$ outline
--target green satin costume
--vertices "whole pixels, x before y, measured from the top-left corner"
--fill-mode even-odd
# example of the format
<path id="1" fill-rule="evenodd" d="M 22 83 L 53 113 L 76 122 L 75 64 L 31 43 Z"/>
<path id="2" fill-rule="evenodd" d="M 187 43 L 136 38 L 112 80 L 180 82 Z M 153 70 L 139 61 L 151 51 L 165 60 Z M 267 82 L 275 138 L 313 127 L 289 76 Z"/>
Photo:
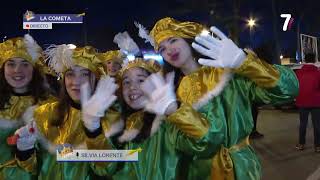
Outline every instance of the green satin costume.
<path id="1" fill-rule="evenodd" d="M 234 179 L 241 180 L 256 180 L 261 179 L 261 165 L 254 150 L 250 145 L 248 137 L 252 130 L 253 126 L 253 121 L 251 111 L 251 106 L 253 103 L 268 104 L 279 104 L 292 101 L 298 93 L 298 82 L 294 72 L 290 69 L 282 66 L 276 65 L 272 66 L 262 61 L 252 52 L 248 52 L 247 57 L 241 66 L 237 69 L 230 70 L 226 69 L 220 69 L 209 67 L 203 67 L 189 75 L 183 77 L 177 91 L 177 96 L 180 101 L 191 105 L 209 121 L 210 127 L 209 132 L 216 132 L 216 135 L 211 136 L 216 142 L 215 152 L 212 159 L 199 159 L 185 164 L 185 167 L 189 169 L 188 179 L 195 179 L 199 177 L 204 177 L 204 173 L 209 172 L 203 169 L 211 167 L 211 179 L 223 179 L 230 180 Z"/>
<path id="2" fill-rule="evenodd" d="M 161 123 L 159 126 L 155 126 L 155 131 L 147 138 L 139 142 L 130 140 L 126 144 L 125 142 L 124 149 L 132 150 L 140 148 L 143 150 L 139 154 L 138 162 L 117 162 L 105 163 L 106 167 L 105 172 L 99 172 L 104 173 L 110 176 L 115 180 L 120 179 L 140 180 L 145 179 L 153 179 L 158 180 L 163 179 L 167 180 L 174 179 L 181 179 L 179 172 L 179 168 L 181 167 L 181 159 L 184 154 L 194 157 L 201 155 L 207 157 L 212 155 L 212 149 L 210 146 L 214 147 L 216 145 L 214 141 L 212 141 L 211 134 L 207 133 L 209 128 L 207 121 L 188 105 L 182 104 L 177 111 L 166 118 L 164 117 L 156 117 L 153 122 L 154 124 Z M 143 111 L 138 111 L 129 116 L 126 121 L 126 129 L 124 133 L 134 130 L 140 131 L 143 125 Z M 115 148 L 114 146 L 104 147 L 109 148 Z M 91 148 L 96 149 L 98 148 L 92 146 Z"/>
<path id="3" fill-rule="evenodd" d="M 20 164 L 19 160 L 15 158 L 15 146 L 11 146 L 7 144 L 7 137 L 12 136 L 17 129 L 24 125 L 23 119 L 22 118 L 22 114 L 26 111 L 28 107 L 34 105 L 35 101 L 33 97 L 29 95 L 12 95 L 9 100 L 9 103 L 5 105 L 5 109 L 0 111 L 0 154 L 1 152 L 0 161 L 1 165 L 0 166 L 0 179 L 32 179 L 32 174 L 27 171 L 24 166 Z"/>
<path id="4" fill-rule="evenodd" d="M 183 78 L 177 90 L 177 96 L 181 104 L 177 111 L 164 119 L 158 130 L 149 137 L 141 142 L 137 142 L 130 140 L 125 144 L 124 149 L 135 149 L 142 148 L 138 162 L 112 163 L 106 163 L 107 167 L 105 173 L 116 179 L 153 179 L 157 180 L 166 179 L 237 179 L 244 180 L 261 178 L 261 166 L 256 154 L 250 145 L 248 137 L 253 127 L 253 122 L 250 108 L 253 102 L 269 104 L 279 104 L 293 100 L 298 92 L 298 82 L 293 71 L 282 66 L 272 66 L 258 59 L 256 55 L 249 52 L 247 58 L 240 68 L 231 70 L 208 67 L 203 67 Z M 143 125 L 141 112 L 137 112 L 126 119 L 126 131 L 135 130 L 136 135 Z M 115 148 L 109 145 L 105 149 Z"/>
<path id="5" fill-rule="evenodd" d="M 81 111 L 77 108 L 71 106 L 61 126 L 55 126 L 51 124 L 52 121 L 57 114 L 57 108 L 58 102 L 54 101 L 40 106 L 35 109 L 33 116 L 39 132 L 39 150 L 32 157 L 26 160 L 34 164 L 27 164 L 33 167 L 39 179 L 43 180 L 46 179 L 70 179 L 83 180 L 92 179 L 92 175 L 90 171 L 91 167 L 89 162 L 56 162 L 56 149 L 58 145 L 69 144 L 75 149 L 88 149 L 86 144 L 87 138 L 84 131 L 84 127 L 81 120 Z M 105 119 L 109 118 L 108 122 L 120 119 L 120 112 L 113 110 L 108 110 Z"/>

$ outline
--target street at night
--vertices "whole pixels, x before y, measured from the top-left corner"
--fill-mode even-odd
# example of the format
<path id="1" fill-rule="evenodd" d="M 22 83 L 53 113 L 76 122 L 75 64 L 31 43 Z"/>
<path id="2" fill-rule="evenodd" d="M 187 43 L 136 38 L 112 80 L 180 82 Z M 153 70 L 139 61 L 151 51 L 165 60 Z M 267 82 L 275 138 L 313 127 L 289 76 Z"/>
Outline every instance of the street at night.
<path id="1" fill-rule="evenodd" d="M 313 140 L 313 131 L 311 119 L 309 119 L 306 142 L 307 145 L 305 150 L 301 151 L 297 151 L 295 147 L 298 141 L 299 119 L 299 113 L 295 110 L 267 110 L 259 110 L 257 130 L 265 136 L 260 139 L 255 139 L 251 141 L 257 152 L 262 163 L 263 171 L 263 180 L 304 180 L 313 174 L 317 172 L 318 179 L 320 179 L 320 169 L 316 171 L 320 166 L 320 154 L 314 152 Z"/>

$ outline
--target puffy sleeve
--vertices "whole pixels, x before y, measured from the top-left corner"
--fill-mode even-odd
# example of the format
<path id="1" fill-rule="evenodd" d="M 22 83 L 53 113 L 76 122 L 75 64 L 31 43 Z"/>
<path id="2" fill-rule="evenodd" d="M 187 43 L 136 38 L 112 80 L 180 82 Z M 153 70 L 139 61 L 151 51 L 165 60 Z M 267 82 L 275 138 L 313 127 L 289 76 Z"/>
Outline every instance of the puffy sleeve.
<path id="1" fill-rule="evenodd" d="M 213 112 L 209 103 L 207 107 L 208 111 L 207 113 L 201 113 L 197 111 L 190 105 L 182 103 L 177 111 L 169 116 L 168 115 L 167 121 L 175 126 L 170 127 L 174 133 L 171 139 L 175 145 L 177 150 L 181 151 L 192 156 L 207 157 L 212 157 L 212 155 L 220 149 L 222 143 L 223 143 L 226 126 L 222 118 L 216 118 L 212 112 Z"/>
<path id="2" fill-rule="evenodd" d="M 283 66 L 277 65 L 271 65 L 261 60 L 252 52 L 248 52 L 247 58 L 244 62 L 239 68 L 234 70 L 235 73 L 248 79 L 254 83 L 247 82 L 248 85 L 244 85 L 245 87 L 250 86 L 247 90 L 249 90 L 252 101 L 265 104 L 279 104 L 289 102 L 293 100 L 298 94 L 299 88 L 299 84 L 296 76 L 294 72 L 289 68 Z"/>

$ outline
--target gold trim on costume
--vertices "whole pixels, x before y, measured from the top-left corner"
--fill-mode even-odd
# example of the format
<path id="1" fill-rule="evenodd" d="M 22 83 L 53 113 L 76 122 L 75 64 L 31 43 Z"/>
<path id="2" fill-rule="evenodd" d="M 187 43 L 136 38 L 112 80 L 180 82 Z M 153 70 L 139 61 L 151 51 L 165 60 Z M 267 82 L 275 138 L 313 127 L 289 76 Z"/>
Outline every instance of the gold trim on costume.
<path id="1" fill-rule="evenodd" d="M 117 127 L 122 125 L 121 124 L 121 122 L 124 127 L 124 123 L 120 121 L 122 121 L 121 117 L 121 113 L 117 111 L 109 109 L 108 109 L 105 116 L 101 118 L 101 125 L 103 130 L 103 134 L 113 135 L 121 131 L 122 130 L 121 127 Z M 116 126 L 117 125 L 119 126 Z M 120 129 L 117 129 L 118 128 Z"/>
<path id="2" fill-rule="evenodd" d="M 96 49 L 90 46 L 87 46 L 83 47 L 74 49 L 72 57 L 74 64 L 88 69 L 93 72 L 98 76 L 103 75 L 105 75 L 102 65 L 99 64 L 103 61 L 98 57 L 98 53 Z"/>
<path id="3" fill-rule="evenodd" d="M 168 116 L 167 120 L 171 123 L 175 125 L 183 132 L 188 136 L 190 137 L 197 138 L 201 138 L 208 132 L 209 126 L 209 125 L 206 119 L 199 113 L 195 110 L 190 105 L 182 103 L 178 110 L 169 116 Z"/>
<path id="4" fill-rule="evenodd" d="M 24 38 L 20 37 L 16 37 L 18 38 L 13 38 L 6 41 L 2 43 L 0 43 L 0 68 L 3 64 L 3 63 L 12 58 L 20 58 L 24 59 L 28 61 L 32 64 L 34 65 L 35 61 L 36 60 L 33 60 L 31 56 L 28 52 L 24 42 Z"/>
<path id="5" fill-rule="evenodd" d="M 31 157 L 28 159 L 24 161 L 21 161 L 16 158 L 17 162 L 18 165 L 28 172 L 33 173 L 31 174 L 35 175 L 37 171 L 37 162 L 36 153 L 33 153 Z"/>
<path id="6" fill-rule="evenodd" d="M 47 48 L 44 53 L 46 57 L 46 61 L 50 68 L 51 68 L 61 77 L 63 76 L 66 71 L 77 65 L 88 69 L 92 72 L 98 77 L 99 77 L 106 74 L 102 65 L 101 64 L 101 59 L 99 59 L 97 50 L 93 47 L 92 46 L 78 47 L 76 49 L 74 45 L 69 45 L 63 44 L 61 45 L 52 45 Z"/>
<path id="7" fill-rule="evenodd" d="M 229 148 L 222 146 L 218 153 L 214 156 L 212 162 L 211 179 L 216 179 L 233 180 L 235 179 L 234 168 L 234 166 L 231 158 L 230 153 L 234 152 L 239 151 L 244 148 L 250 145 L 249 138 L 248 136 L 239 143 Z"/>
<path id="8" fill-rule="evenodd" d="M 235 73 L 239 74 L 248 78 L 256 83 L 259 87 L 270 88 L 275 87 L 280 77 L 280 73 L 279 72 L 276 68 L 262 60 L 259 59 L 256 54 L 253 53 L 249 51 L 245 51 L 248 52 L 247 57 L 240 67 L 234 70 Z"/>
<path id="9" fill-rule="evenodd" d="M 196 103 L 209 92 L 213 90 L 222 82 L 223 76 L 226 72 L 226 69 L 207 67 L 203 66 L 197 71 L 189 75 L 183 77 L 179 86 L 177 90 L 177 95 L 178 99 L 185 103 L 192 105 Z"/>
<path id="10" fill-rule="evenodd" d="M 132 114 L 127 118 L 126 123 L 126 129 L 124 130 L 129 130 L 134 129 L 141 130 L 142 126 L 143 128 L 143 122 L 144 124 L 143 119 L 144 113 L 143 111 L 139 111 L 137 112 Z"/>
<path id="11" fill-rule="evenodd" d="M 120 51 L 121 50 L 111 50 L 104 53 L 101 53 L 98 55 L 102 62 L 105 63 L 103 62 L 113 61 L 117 62 L 121 64 L 123 63 L 123 59 L 126 57 L 122 55 Z"/>
<path id="12" fill-rule="evenodd" d="M 14 120 L 18 120 L 22 115 L 26 109 L 34 104 L 34 98 L 31 96 L 11 96 L 7 105 L 5 105 L 4 110 L 0 111 L 0 119 L 2 118 L 14 121 Z"/>
<path id="13" fill-rule="evenodd" d="M 17 167 L 18 166 L 24 169 L 24 170 L 33 174 L 36 174 L 36 170 L 37 160 L 36 155 L 34 152 L 31 157 L 28 159 L 24 161 L 20 161 L 16 156 L 14 159 L 9 160 L 2 164 L 0 164 L 0 169 L 13 167 Z"/>
<path id="14" fill-rule="evenodd" d="M 161 70 L 161 66 L 160 65 L 157 61 L 153 60 L 145 60 L 142 58 L 136 58 L 135 60 L 131 61 L 129 61 L 127 65 L 123 66 L 122 68 L 119 72 L 120 77 L 122 78 L 122 77 L 127 70 L 131 68 L 138 67 L 142 68 L 146 70 L 151 73 L 155 73 Z"/>
<path id="15" fill-rule="evenodd" d="M 34 116 L 39 132 L 48 140 L 52 143 L 57 145 L 58 144 L 71 144 L 76 146 L 85 142 L 85 138 L 86 136 L 84 132 L 83 127 L 81 120 L 81 111 L 72 107 L 71 106 L 69 111 L 65 117 L 62 125 L 58 127 L 50 124 L 56 118 L 58 101 L 53 103 L 49 103 L 42 105 L 35 109 Z"/>
<path id="16" fill-rule="evenodd" d="M 10 59 L 15 58 L 21 58 L 30 62 L 33 66 L 37 68 L 41 71 L 45 73 L 47 73 L 46 65 L 44 64 L 42 60 L 43 60 L 41 53 L 42 53 L 42 49 L 41 48 L 32 37 L 28 34 L 27 34 L 23 37 L 18 37 L 9 39 L 2 43 L 0 43 L 0 67 L 2 67 L 5 62 Z"/>

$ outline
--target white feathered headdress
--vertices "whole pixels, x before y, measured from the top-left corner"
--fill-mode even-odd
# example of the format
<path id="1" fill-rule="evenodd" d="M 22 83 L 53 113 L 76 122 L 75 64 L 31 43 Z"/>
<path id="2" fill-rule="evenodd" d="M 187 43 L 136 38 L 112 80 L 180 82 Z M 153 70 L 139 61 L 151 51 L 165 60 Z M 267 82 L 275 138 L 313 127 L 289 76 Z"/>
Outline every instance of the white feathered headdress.
<path id="1" fill-rule="evenodd" d="M 138 46 L 126 31 L 125 32 L 116 34 L 113 41 L 114 42 L 118 44 L 118 48 L 119 47 L 121 52 L 126 55 L 135 55 L 139 53 L 140 51 L 139 47 Z"/>
<path id="2" fill-rule="evenodd" d="M 75 45 L 71 44 L 63 44 L 61 45 L 50 45 L 44 52 L 45 56 L 45 60 L 49 67 L 53 69 L 59 76 L 61 76 L 63 72 L 67 69 L 72 67 L 74 64 L 72 56 L 73 56 L 73 52 L 76 47 Z"/>
<path id="3" fill-rule="evenodd" d="M 41 55 L 42 48 L 41 50 L 41 48 L 33 38 L 31 35 L 27 34 L 25 34 L 24 37 L 24 42 L 26 49 L 28 53 L 31 57 L 34 63 L 38 60 Z"/>
<path id="4" fill-rule="evenodd" d="M 138 46 L 135 42 L 126 31 L 125 32 L 116 34 L 113 41 L 114 42 L 117 44 L 120 49 L 121 54 L 122 54 L 127 57 L 123 60 L 122 67 L 126 67 L 127 66 L 129 61 L 135 59 L 135 55 L 137 55 L 140 51 L 139 47 Z"/>
<path id="5" fill-rule="evenodd" d="M 149 31 L 142 25 L 139 23 L 135 21 L 134 23 L 135 25 L 139 30 L 139 36 L 144 39 L 145 39 L 145 43 L 149 42 L 153 47 L 155 47 L 155 43 L 153 38 L 149 35 Z"/>
<path id="6" fill-rule="evenodd" d="M 30 62 L 30 63 L 34 65 L 38 63 L 40 59 L 42 51 L 42 49 L 32 37 L 31 35 L 25 33 L 24 37 L 17 37 L 9 39 L 1 43 L 0 44 L 0 67 L 4 63 L 9 59 L 18 57 L 26 60 Z"/>

